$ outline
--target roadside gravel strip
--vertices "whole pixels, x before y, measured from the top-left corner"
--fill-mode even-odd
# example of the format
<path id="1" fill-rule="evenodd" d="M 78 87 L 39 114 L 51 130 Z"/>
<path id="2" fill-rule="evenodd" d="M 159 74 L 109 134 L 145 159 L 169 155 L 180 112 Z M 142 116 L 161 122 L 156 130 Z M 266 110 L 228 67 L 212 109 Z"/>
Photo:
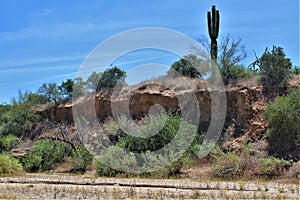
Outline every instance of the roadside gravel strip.
<path id="1" fill-rule="evenodd" d="M 42 174 L 31 174 L 22 176 L 8 177 L 0 177 L 0 199 L 133 199 L 131 198 L 140 199 L 222 199 L 226 198 L 237 199 L 299 199 L 299 184 L 286 183 L 260 182 L 262 183 L 236 181 L 232 182 L 218 181 L 198 181 L 187 179 L 149 179 L 127 178 L 98 178 L 79 176 L 52 175 Z"/>

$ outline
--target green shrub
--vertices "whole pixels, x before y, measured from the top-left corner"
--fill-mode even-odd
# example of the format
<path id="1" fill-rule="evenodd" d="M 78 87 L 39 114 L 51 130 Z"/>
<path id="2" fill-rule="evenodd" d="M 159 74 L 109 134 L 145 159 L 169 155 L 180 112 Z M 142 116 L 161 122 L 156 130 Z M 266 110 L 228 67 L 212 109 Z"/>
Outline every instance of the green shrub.
<path id="1" fill-rule="evenodd" d="M 243 79 L 250 78 L 254 76 L 254 72 L 248 69 L 246 69 L 242 66 L 238 65 L 234 65 L 228 68 L 223 68 L 225 67 L 220 68 L 220 72 L 222 76 L 223 80 L 226 85 L 229 83 L 236 83 L 238 80 Z"/>
<path id="2" fill-rule="evenodd" d="M 256 152 L 248 146 L 244 145 L 240 152 L 229 152 L 225 153 L 218 149 L 216 153 L 213 154 L 213 159 L 214 157 L 213 164 L 214 166 L 212 170 L 212 176 L 230 179 L 245 178 L 251 178 L 259 176 L 266 178 L 271 178 L 282 175 L 287 169 L 291 166 L 292 162 L 267 156 L 267 155 Z"/>
<path id="3" fill-rule="evenodd" d="M 12 156 L 7 154 L 1 153 L 0 156 L 0 175 L 3 175 L 12 174 L 19 171 L 22 171 L 22 166 L 17 159 L 13 158 Z"/>
<path id="4" fill-rule="evenodd" d="M 56 164 L 62 162 L 67 155 L 68 147 L 66 144 L 44 140 L 45 141 L 40 141 L 34 145 L 33 149 L 24 157 L 20 160 L 24 168 L 27 172 L 35 172 L 44 171 L 52 169 L 55 165 Z"/>
<path id="5" fill-rule="evenodd" d="M 292 69 L 292 73 L 296 75 L 299 75 L 300 73 L 300 67 L 298 66 L 299 67 L 296 66 Z"/>
<path id="6" fill-rule="evenodd" d="M 100 176 L 115 176 L 118 174 L 128 174 L 126 175 L 134 174 L 136 173 L 135 168 L 136 164 L 137 166 L 136 159 L 133 153 L 130 153 L 130 152 L 126 154 L 123 150 L 116 146 L 110 146 L 107 150 L 107 152 L 99 157 L 98 158 L 99 161 L 96 163 L 97 169 L 97 174 Z M 122 171 L 118 170 L 119 169 L 114 169 L 114 167 L 119 168 L 122 167 Z"/>
<path id="7" fill-rule="evenodd" d="M 19 139 L 19 138 L 14 135 L 10 134 L 1 138 L 0 139 L 0 150 L 3 149 L 5 151 L 10 151 L 12 148 L 14 143 L 20 140 Z"/>
<path id="8" fill-rule="evenodd" d="M 286 170 L 292 165 L 292 162 L 281 159 L 279 159 L 272 157 L 267 157 L 269 158 L 265 158 L 259 159 L 259 160 L 261 167 L 261 175 L 266 177 L 271 178 L 278 176 L 283 175 Z"/>
<path id="9" fill-rule="evenodd" d="M 31 128 L 39 121 L 39 117 L 36 113 L 36 112 L 30 104 L 17 102 L 17 100 L 14 100 L 13 104 L 7 112 L 1 117 L 3 121 L 0 126 L 0 135 L 6 136 L 7 135 L 12 134 L 18 136 L 22 136 L 30 132 Z"/>
<path id="10" fill-rule="evenodd" d="M 217 177 L 228 178 L 236 178 L 241 176 L 242 170 L 241 171 L 242 160 L 238 154 L 233 152 L 223 153 L 219 148 L 218 152 L 213 155 L 214 161 L 214 166 L 212 171 L 213 175 Z"/>
<path id="11" fill-rule="evenodd" d="M 282 157 L 289 159 L 299 160 L 300 134 L 300 89 L 297 89 L 289 95 L 285 97 L 277 97 L 274 102 L 268 104 L 265 113 L 266 119 L 269 123 L 268 136 L 268 140 L 270 144 L 270 154 L 275 156 Z"/>
<path id="12" fill-rule="evenodd" d="M 126 136 L 121 138 L 119 142 L 118 146 L 126 150 L 131 152 L 135 152 L 139 153 L 149 151 L 151 152 L 162 148 L 172 140 L 176 135 L 180 127 L 182 132 L 186 132 L 192 135 L 196 133 L 196 127 L 189 123 L 183 120 L 178 116 L 173 116 L 170 114 L 166 115 L 151 117 L 151 121 L 145 124 L 144 126 L 134 133 L 127 134 Z M 161 126 L 161 130 L 157 129 Z"/>
<path id="13" fill-rule="evenodd" d="M 204 76 L 208 73 L 209 69 L 209 66 L 206 61 L 192 54 L 188 54 L 190 55 L 185 56 L 178 61 L 174 62 L 168 72 L 169 75 L 178 76 L 179 74 L 186 77 L 195 78 L 200 78 Z"/>
<path id="14" fill-rule="evenodd" d="M 98 157 L 97 168 L 98 175 L 105 176 L 115 176 L 124 173 L 115 169 L 112 169 L 108 166 L 121 166 L 126 175 L 130 175 L 138 173 L 136 167 L 141 167 L 142 171 L 149 171 L 149 163 L 153 166 L 150 167 L 155 171 L 152 173 L 143 173 L 146 174 L 160 173 L 165 177 L 176 175 L 180 173 L 182 168 L 188 166 L 190 163 L 190 152 L 184 154 L 186 148 L 185 143 L 188 138 L 186 137 L 193 137 L 193 134 L 196 134 L 196 127 L 176 116 L 172 116 L 170 113 L 165 115 L 157 116 L 150 116 L 149 121 L 145 121 L 144 125 L 134 132 L 127 133 L 123 132 L 114 124 L 107 125 L 105 129 L 108 136 L 116 142 L 116 146 L 112 146 L 108 148 L 106 153 Z M 176 140 L 175 149 L 169 149 L 169 150 L 166 156 L 151 154 L 151 153 L 162 148 L 170 142 L 176 135 L 180 128 L 181 133 Z M 132 126 L 126 119 L 121 117 L 119 121 L 121 129 Z M 138 164 L 143 163 L 143 160 L 149 160 L 151 158 L 153 162 L 147 162 L 147 166 L 141 166 Z M 176 160 L 177 155 L 183 155 L 181 159 Z M 143 153 L 142 156 L 134 153 Z M 182 137 L 182 133 L 187 133 Z"/>
<path id="15" fill-rule="evenodd" d="M 283 48 L 279 47 L 273 46 L 271 52 L 267 49 L 262 56 L 259 61 L 260 61 L 260 71 L 261 77 L 260 81 L 264 87 L 264 91 L 265 95 L 273 97 L 274 96 L 285 94 L 287 90 L 288 86 L 288 82 L 291 77 L 291 72 L 292 64 L 289 58 L 286 58 L 286 56 L 283 50 Z"/>
<path id="16" fill-rule="evenodd" d="M 106 70 L 102 73 L 98 73 L 94 72 L 88 77 L 87 83 L 87 87 L 94 90 L 98 91 L 102 89 L 106 89 L 115 87 L 118 84 L 124 83 L 125 77 L 126 77 L 126 73 L 117 67 L 115 66 L 112 67 Z"/>
<path id="17" fill-rule="evenodd" d="M 86 147 L 80 146 L 76 148 L 76 150 L 73 149 L 71 154 L 72 158 L 71 158 L 73 166 L 75 171 L 85 172 L 88 165 L 90 165 L 93 160 L 93 155 L 85 148 Z"/>
<path id="18" fill-rule="evenodd" d="M 103 163 L 104 162 L 97 161 L 96 164 L 97 171 L 97 175 L 100 176 L 114 177 L 118 174 L 122 172 L 119 172 L 119 171 L 108 166 Z"/>
<path id="19" fill-rule="evenodd" d="M 216 153 L 216 143 L 213 141 L 209 141 L 205 140 L 201 141 L 203 139 L 198 139 L 198 141 L 196 137 L 196 139 L 193 143 L 190 148 L 190 152 L 193 157 L 203 157 L 207 156 L 211 153 Z M 202 136 L 197 136 L 200 137 Z"/>

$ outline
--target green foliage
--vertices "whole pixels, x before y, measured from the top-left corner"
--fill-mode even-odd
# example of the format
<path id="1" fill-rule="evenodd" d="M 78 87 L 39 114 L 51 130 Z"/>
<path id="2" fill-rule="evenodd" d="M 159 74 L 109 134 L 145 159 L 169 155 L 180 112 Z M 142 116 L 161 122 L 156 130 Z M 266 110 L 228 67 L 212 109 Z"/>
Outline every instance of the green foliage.
<path id="1" fill-rule="evenodd" d="M 162 148 L 172 140 L 175 136 L 178 131 L 180 126 L 182 130 L 190 131 L 191 133 L 196 130 L 194 126 L 184 121 L 178 116 L 173 116 L 170 114 L 166 115 L 151 117 L 151 118 L 144 126 L 134 133 L 127 134 L 126 136 L 121 138 L 118 145 L 123 148 L 131 152 L 137 152 L 139 153 L 149 151 L 154 151 Z M 157 132 L 158 127 L 163 127 Z M 147 137 L 152 134 L 154 136 Z M 128 124 L 126 121 L 124 124 Z M 160 124 L 163 123 L 165 124 Z"/>
<path id="2" fill-rule="evenodd" d="M 135 165 L 137 167 L 137 162 L 146 159 L 153 159 L 150 163 L 154 166 L 150 167 L 155 171 L 150 174 L 161 174 L 161 176 L 167 177 L 180 174 L 182 168 L 187 166 L 190 162 L 191 157 L 190 152 L 184 155 L 185 148 L 184 143 L 187 139 L 185 135 L 183 139 L 177 138 L 177 144 L 179 149 L 170 150 L 166 156 L 151 154 L 151 153 L 162 148 L 169 143 L 176 135 L 180 127 L 180 131 L 192 135 L 196 132 L 196 127 L 176 116 L 172 116 L 171 113 L 159 116 L 150 116 L 148 122 L 146 119 L 144 125 L 134 132 L 124 133 L 113 123 L 105 128 L 106 133 L 110 136 L 114 136 L 112 141 L 116 143 L 116 146 L 112 146 L 107 149 L 107 152 L 99 157 L 101 161 L 97 163 L 97 170 L 99 175 L 106 176 L 115 176 L 123 173 L 117 170 L 113 169 L 107 166 L 122 166 L 122 169 L 128 172 L 127 175 L 134 174 L 136 173 Z M 130 130 L 125 128 L 132 125 L 125 119 L 119 119 L 120 127 L 125 130 Z M 175 161 L 172 159 L 180 150 L 181 148 L 183 157 Z M 143 157 L 133 153 L 144 153 Z M 148 170 L 147 166 L 139 166 L 143 169 Z M 170 163 L 170 159 L 175 162 Z M 163 169 L 162 166 L 166 166 Z"/>
<path id="3" fill-rule="evenodd" d="M 74 79 L 73 89 L 72 94 L 73 97 L 78 97 L 86 94 L 86 88 L 85 90 L 86 82 L 80 77 L 78 77 Z"/>
<path id="4" fill-rule="evenodd" d="M 87 85 L 88 89 L 95 90 L 97 89 L 99 80 L 100 80 L 101 73 L 99 74 L 95 72 L 94 72 L 88 77 L 87 81 Z"/>
<path id="5" fill-rule="evenodd" d="M 204 140 L 202 142 L 202 138 L 200 139 L 196 139 L 200 137 L 201 136 L 199 136 L 197 137 L 196 137 L 194 142 L 193 143 L 190 148 L 190 152 L 191 154 L 194 158 L 207 156 L 208 155 L 211 153 L 215 153 L 216 149 L 216 143 L 214 141 L 210 141 Z"/>
<path id="6" fill-rule="evenodd" d="M 49 84 L 44 83 L 38 90 L 38 94 L 42 96 L 47 99 L 48 102 L 52 102 L 57 103 L 62 99 L 61 93 L 59 91 L 58 87 L 56 83 L 47 83 Z"/>
<path id="7" fill-rule="evenodd" d="M 74 84 L 74 81 L 71 79 L 67 79 L 67 80 L 62 82 L 60 86 L 58 86 L 58 89 L 63 97 L 64 98 L 68 98 L 72 97 L 73 88 Z"/>
<path id="8" fill-rule="evenodd" d="M 288 80 L 290 79 L 291 75 L 291 70 L 292 64 L 289 58 L 286 58 L 286 56 L 283 50 L 283 48 L 274 46 L 271 52 L 267 49 L 259 60 L 260 64 L 261 83 L 265 88 L 265 95 L 275 96 L 277 95 L 281 95 L 285 93 L 288 87 Z"/>
<path id="9" fill-rule="evenodd" d="M 225 83 L 234 83 L 239 80 L 241 79 L 245 79 L 250 78 L 254 76 L 254 72 L 248 69 L 246 69 L 242 66 L 238 65 L 234 65 L 228 68 L 223 68 L 225 67 L 220 68 L 220 72 L 222 76 Z"/>
<path id="10" fill-rule="evenodd" d="M 266 177 L 271 178 L 278 176 L 283 175 L 287 168 L 291 166 L 292 164 L 292 162 L 281 159 L 278 159 L 273 157 L 269 157 L 267 158 L 259 159 L 259 160 L 261 167 L 261 174 Z"/>
<path id="11" fill-rule="evenodd" d="M 267 156 L 266 154 L 262 154 L 249 146 L 243 145 L 243 148 L 238 152 L 230 152 L 224 153 L 219 149 L 213 153 L 213 162 L 214 168 L 213 166 L 212 172 L 213 176 L 218 177 L 229 179 L 246 178 L 251 178 L 260 176 L 266 178 L 274 178 L 272 177 L 283 175 L 286 170 L 291 166 L 292 162 Z"/>
<path id="12" fill-rule="evenodd" d="M 96 74 L 98 73 L 93 72 L 88 79 L 88 84 L 91 89 L 97 88 L 96 89 L 96 91 L 99 91 L 101 89 L 108 88 L 112 88 L 121 83 L 124 82 L 126 75 L 126 73 L 118 68 L 119 67 L 114 66 L 106 70 L 102 73 Z"/>
<path id="13" fill-rule="evenodd" d="M 171 68 L 168 72 L 168 74 L 171 74 L 176 75 L 176 72 L 184 76 L 194 78 L 200 78 L 206 74 L 209 70 L 209 66 L 202 60 L 196 56 L 192 54 L 185 56 L 178 61 L 172 64 Z M 174 70 L 176 71 L 175 73 Z"/>
<path id="14" fill-rule="evenodd" d="M 1 153 L 1 149 L 5 151 L 10 151 L 12 149 L 13 145 L 15 142 L 19 141 L 19 138 L 14 135 L 10 134 L 9 135 L 1 137 L 0 135 L 0 151 Z"/>
<path id="15" fill-rule="evenodd" d="M 298 66 L 299 67 L 296 66 L 292 69 L 292 73 L 296 75 L 299 75 L 300 73 L 300 67 Z"/>
<path id="16" fill-rule="evenodd" d="M 277 156 L 285 157 L 290 159 L 292 154 L 294 160 L 299 160 L 300 134 L 300 89 L 296 89 L 295 91 L 291 92 L 292 93 L 285 97 L 277 97 L 273 103 L 268 103 L 265 113 L 266 119 L 269 123 L 268 136 L 268 140 L 270 144 L 270 153 Z"/>
<path id="17" fill-rule="evenodd" d="M 93 160 L 93 156 L 85 147 L 81 146 L 80 146 L 75 149 L 75 151 L 73 148 L 71 155 L 72 163 L 75 170 L 76 171 L 85 172 L 86 169 L 88 165 L 90 165 Z"/>
<path id="18" fill-rule="evenodd" d="M 44 140 L 45 141 L 40 141 L 36 143 L 31 151 L 25 156 L 20 159 L 21 162 L 25 171 L 30 172 L 35 172 L 44 171 L 52 169 L 55 165 L 56 164 L 62 162 L 67 155 L 68 150 L 68 146 L 66 144 L 55 142 Z"/>
<path id="19" fill-rule="evenodd" d="M 16 172 L 22 171 L 22 166 L 18 161 L 18 160 L 7 154 L 1 153 L 0 154 L 0 175 L 3 175 L 12 174 Z"/>
<path id="20" fill-rule="evenodd" d="M 213 175 L 217 177 L 228 178 L 235 178 L 240 177 L 242 172 L 241 169 L 242 162 L 240 156 L 237 154 L 233 152 L 231 152 L 225 153 L 220 150 L 218 150 L 217 154 L 214 154 L 213 156 L 215 160 L 214 162 Z"/>
<path id="21" fill-rule="evenodd" d="M 5 123 L 5 115 L 11 108 L 11 106 L 7 104 L 0 104 L 0 124 Z"/>
<path id="22" fill-rule="evenodd" d="M 127 175 L 134 174 L 135 170 L 134 166 L 136 165 L 136 159 L 133 153 L 129 152 L 130 153 L 127 153 L 118 147 L 116 146 L 110 146 L 105 154 L 101 155 L 100 156 L 99 160 L 96 165 L 97 165 L 97 174 L 100 176 L 115 176 L 119 174 L 123 174 L 125 171 Z M 117 170 L 110 167 L 108 166 L 114 166 L 118 167 L 122 166 L 122 171 Z"/>
<path id="23" fill-rule="evenodd" d="M 0 136 L 5 136 L 9 134 L 12 134 L 18 136 L 22 136 L 30 131 L 32 127 L 39 119 L 39 117 L 33 109 L 32 105 L 31 105 L 27 103 L 18 103 L 17 100 L 14 100 L 12 105 L 9 110 L 4 113 L 1 117 L 2 124 L 0 126 Z"/>

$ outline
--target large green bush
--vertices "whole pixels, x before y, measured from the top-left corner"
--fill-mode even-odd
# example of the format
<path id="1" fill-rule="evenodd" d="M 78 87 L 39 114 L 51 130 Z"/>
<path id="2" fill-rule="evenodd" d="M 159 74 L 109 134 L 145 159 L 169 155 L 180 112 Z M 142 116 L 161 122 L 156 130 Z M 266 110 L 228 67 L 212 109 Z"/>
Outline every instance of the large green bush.
<path id="1" fill-rule="evenodd" d="M 93 160 L 93 156 L 86 148 L 82 146 L 78 146 L 77 148 L 72 150 L 71 157 L 72 163 L 75 171 L 84 172 L 86 171 L 87 167 L 87 166 L 91 164 Z"/>
<path id="2" fill-rule="evenodd" d="M 31 104 L 20 102 L 14 101 L 12 106 L 10 106 L 9 110 L 6 112 L 1 116 L 2 120 L 1 124 L 0 125 L 0 136 L 5 136 L 11 134 L 18 136 L 23 136 L 29 133 L 32 127 L 38 122 L 39 118 L 32 106 Z"/>
<path id="3" fill-rule="evenodd" d="M 7 154 L 1 153 L 0 156 L 0 175 L 3 175 L 12 174 L 16 172 L 22 171 L 22 166 L 17 159 L 13 158 L 12 156 Z"/>
<path id="4" fill-rule="evenodd" d="M 177 149 L 170 150 L 166 156 L 150 155 L 151 153 L 164 147 L 175 137 L 179 129 L 183 132 L 192 137 L 196 132 L 197 128 L 191 124 L 181 119 L 177 116 L 174 116 L 170 114 L 149 117 L 150 120 L 145 122 L 145 124 L 135 132 L 131 132 L 130 134 L 123 132 L 113 124 L 105 128 L 108 136 L 113 136 L 113 141 L 117 145 L 108 148 L 106 154 L 100 156 L 100 162 L 97 163 L 97 171 L 99 175 L 110 176 L 115 176 L 124 172 L 113 169 L 107 166 L 122 166 L 122 168 L 129 173 L 126 174 L 135 174 L 137 163 L 143 163 L 143 159 L 153 159 L 152 165 L 153 173 L 161 173 L 161 176 L 170 177 L 168 176 L 178 175 L 183 167 L 187 166 L 190 162 L 191 154 L 188 150 L 186 154 L 184 154 L 186 150 L 185 142 L 188 136 L 181 138 L 177 138 Z M 179 153 L 182 154 L 182 158 L 170 163 L 170 160 Z M 125 120 L 127 119 L 120 119 L 121 126 L 130 126 L 130 123 Z M 133 154 L 133 152 L 138 153 L 144 153 L 144 157 L 137 154 Z M 138 166 L 142 169 L 148 170 L 146 166 Z M 162 166 L 166 166 L 163 169 Z"/>
<path id="5" fill-rule="evenodd" d="M 283 48 L 279 47 L 273 46 L 273 49 L 270 51 L 266 50 L 262 56 L 259 61 L 260 63 L 261 82 L 264 87 L 264 91 L 265 95 L 272 97 L 275 96 L 285 94 L 287 90 L 288 86 L 288 82 L 291 77 L 291 72 L 292 64 L 289 58 L 286 58 L 286 56 L 283 50 Z"/>
<path id="6" fill-rule="evenodd" d="M 45 141 L 40 141 L 36 143 L 31 151 L 24 157 L 20 159 L 25 171 L 30 172 L 36 172 L 49 170 L 53 168 L 57 163 L 61 163 L 67 155 L 68 149 L 69 148 L 66 144 L 44 140 Z"/>
<path id="7" fill-rule="evenodd" d="M 277 97 L 274 102 L 268 104 L 265 113 L 266 119 L 269 123 L 269 128 L 267 132 L 268 140 L 270 144 L 270 153 L 273 155 L 290 159 L 292 158 L 299 161 L 300 147 L 300 89 L 297 89 L 287 96 L 283 97 Z"/>

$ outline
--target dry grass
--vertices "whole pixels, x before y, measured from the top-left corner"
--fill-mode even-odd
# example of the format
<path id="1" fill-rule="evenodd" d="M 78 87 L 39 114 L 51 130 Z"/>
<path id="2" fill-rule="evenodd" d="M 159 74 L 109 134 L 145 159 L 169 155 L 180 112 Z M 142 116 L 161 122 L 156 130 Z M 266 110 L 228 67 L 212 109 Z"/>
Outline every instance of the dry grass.
<path id="1" fill-rule="evenodd" d="M 69 176 L 57 175 L 35 174 L 24 174 L 26 175 L 15 177 L 4 177 L 0 178 L 0 198 L 3 199 L 89 199 L 212 199 L 216 198 L 221 199 L 250 199 L 261 199 L 265 198 L 270 199 L 297 199 L 299 196 L 299 188 L 298 184 L 292 184 L 271 182 L 271 183 L 246 182 L 238 181 L 234 182 L 214 181 L 209 180 L 199 181 L 188 179 L 173 180 L 155 179 L 136 179 L 98 178 L 82 176 Z"/>

